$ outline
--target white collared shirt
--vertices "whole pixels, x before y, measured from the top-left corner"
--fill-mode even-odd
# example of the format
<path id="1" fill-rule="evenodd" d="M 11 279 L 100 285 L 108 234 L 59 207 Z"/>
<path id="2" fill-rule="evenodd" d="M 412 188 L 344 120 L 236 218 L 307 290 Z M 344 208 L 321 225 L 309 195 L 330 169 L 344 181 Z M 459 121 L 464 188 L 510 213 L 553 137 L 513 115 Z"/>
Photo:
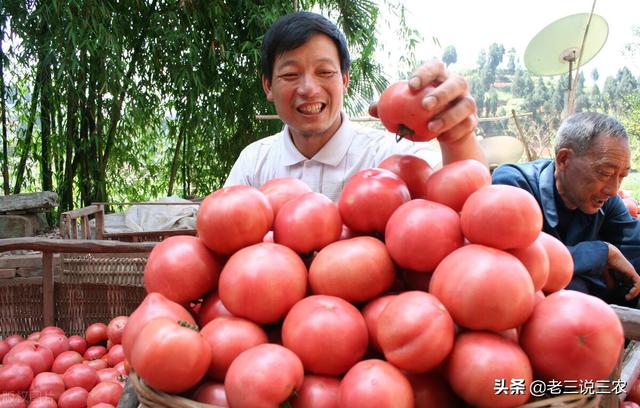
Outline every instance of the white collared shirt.
<path id="1" fill-rule="evenodd" d="M 287 125 L 281 132 L 254 142 L 244 148 L 232 168 L 224 186 L 239 185 L 249 185 L 258 188 L 271 179 L 285 177 L 295 177 L 305 182 L 313 191 L 321 193 L 336 202 L 346 182 L 358 171 L 375 167 L 383 160 L 393 154 L 414 154 L 424 159 L 433 167 L 441 163 L 441 154 L 434 142 L 414 142 L 404 139 L 397 143 L 395 135 L 381 130 L 355 124 L 348 119 L 347 115 L 343 112 L 341 126 L 332 137 L 312 158 L 308 159 L 298 151 L 292 140 Z"/>

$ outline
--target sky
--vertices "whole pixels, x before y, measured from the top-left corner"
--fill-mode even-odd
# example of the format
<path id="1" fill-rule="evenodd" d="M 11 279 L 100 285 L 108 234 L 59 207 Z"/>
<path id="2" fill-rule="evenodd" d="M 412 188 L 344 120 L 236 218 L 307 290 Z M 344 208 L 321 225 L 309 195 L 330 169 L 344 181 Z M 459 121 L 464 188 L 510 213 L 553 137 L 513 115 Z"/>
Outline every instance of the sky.
<path id="1" fill-rule="evenodd" d="M 442 56 L 442 50 L 449 45 L 454 45 L 457 51 L 458 62 L 449 68 L 458 71 L 475 66 L 481 48 L 487 50 L 492 43 L 502 43 L 507 50 L 513 46 L 521 66 L 524 66 L 524 52 L 530 40 L 547 25 L 563 17 L 573 14 L 590 12 L 593 4 L 593 0 L 424 0 L 401 0 L 409 12 L 407 19 L 410 26 L 420 31 L 423 41 L 417 48 L 417 58 L 427 59 Z M 607 21 L 609 28 L 608 38 L 600 52 L 583 67 L 587 83 L 592 82 L 590 72 L 597 67 L 600 77 L 599 82 L 601 86 L 607 76 L 616 74 L 619 68 L 627 66 L 636 76 L 640 76 L 640 54 L 634 57 L 624 57 L 621 52 L 625 44 L 633 41 L 640 42 L 640 38 L 632 36 L 632 28 L 634 24 L 640 26 L 640 0 L 597 0 L 594 13 L 603 17 Z M 381 34 L 384 42 L 392 42 L 393 35 L 382 27 Z M 388 72 L 394 72 L 394 57 L 387 61 Z M 438 38 L 441 49 L 434 44 L 432 37 Z"/>

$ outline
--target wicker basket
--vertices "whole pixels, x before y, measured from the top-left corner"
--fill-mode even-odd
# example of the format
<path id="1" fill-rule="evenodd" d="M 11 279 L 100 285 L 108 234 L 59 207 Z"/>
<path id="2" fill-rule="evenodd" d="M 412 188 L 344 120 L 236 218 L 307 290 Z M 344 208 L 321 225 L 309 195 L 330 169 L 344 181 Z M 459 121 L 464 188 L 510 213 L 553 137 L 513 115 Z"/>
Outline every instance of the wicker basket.
<path id="1" fill-rule="evenodd" d="M 42 301 L 43 291 L 41 282 L 30 279 L 4 279 L 0 281 L 0 337 L 6 337 L 13 334 L 18 334 L 25 336 L 35 331 L 41 330 L 43 326 L 42 305 Z"/>
<path id="2" fill-rule="evenodd" d="M 169 394 L 155 390 L 148 386 L 132 371 L 129 376 L 130 383 L 137 395 L 140 405 L 145 408 L 223 408 L 219 406 L 201 403 L 178 395 Z"/>
<path id="3" fill-rule="evenodd" d="M 600 395 L 574 394 L 569 395 L 562 395 L 554 397 L 537 400 L 518 407 L 521 408 L 550 408 L 554 407 L 563 408 L 595 408 L 599 407 L 601 398 Z"/>

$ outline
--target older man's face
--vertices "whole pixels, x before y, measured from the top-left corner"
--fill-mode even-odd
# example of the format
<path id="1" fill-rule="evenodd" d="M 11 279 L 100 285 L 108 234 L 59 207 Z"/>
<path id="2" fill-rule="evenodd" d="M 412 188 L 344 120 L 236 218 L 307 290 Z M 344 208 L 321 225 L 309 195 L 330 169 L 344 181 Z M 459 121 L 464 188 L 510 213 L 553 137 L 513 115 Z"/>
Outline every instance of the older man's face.
<path id="1" fill-rule="evenodd" d="M 621 138 L 602 135 L 597 136 L 591 148 L 584 154 L 578 157 L 572 149 L 561 149 L 556 156 L 556 185 L 566 206 L 571 209 L 578 209 L 585 213 L 590 214 L 596 213 L 609 198 L 617 194 L 623 178 L 627 176 L 630 169 L 630 151 L 628 141 Z"/>

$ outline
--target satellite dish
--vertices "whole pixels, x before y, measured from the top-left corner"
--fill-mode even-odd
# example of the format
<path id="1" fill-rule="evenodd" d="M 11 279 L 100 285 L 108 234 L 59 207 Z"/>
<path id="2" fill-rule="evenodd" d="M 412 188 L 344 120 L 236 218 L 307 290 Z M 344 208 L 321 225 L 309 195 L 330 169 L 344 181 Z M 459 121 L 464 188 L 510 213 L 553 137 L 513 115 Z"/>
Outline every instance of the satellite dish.
<path id="1" fill-rule="evenodd" d="M 485 153 L 490 169 L 506 163 L 514 163 L 519 161 L 524 152 L 524 145 L 518 138 L 503 135 L 484 138 L 479 142 Z"/>

